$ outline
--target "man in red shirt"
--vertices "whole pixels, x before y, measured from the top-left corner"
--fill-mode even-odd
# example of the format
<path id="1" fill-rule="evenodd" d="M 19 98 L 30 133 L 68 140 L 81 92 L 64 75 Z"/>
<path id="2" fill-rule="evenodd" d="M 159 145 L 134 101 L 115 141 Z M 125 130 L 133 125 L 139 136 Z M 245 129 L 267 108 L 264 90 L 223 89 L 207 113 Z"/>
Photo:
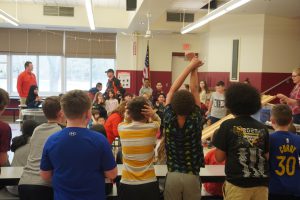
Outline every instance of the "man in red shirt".
<path id="1" fill-rule="evenodd" d="M 32 73 L 33 69 L 33 65 L 32 62 L 28 61 L 24 64 L 26 70 L 19 74 L 17 82 L 17 88 L 20 98 L 20 103 L 21 105 L 25 105 L 26 103 L 26 99 L 31 85 L 37 85 L 36 76 Z"/>
<path id="2" fill-rule="evenodd" d="M 10 126 L 7 123 L 0 121 L 0 167 L 8 164 L 8 157 L 7 153 L 10 149 L 10 143 L 12 135 Z M 2 114 L 9 102 L 9 97 L 8 93 L 4 90 L 0 88 L 0 115 Z"/>

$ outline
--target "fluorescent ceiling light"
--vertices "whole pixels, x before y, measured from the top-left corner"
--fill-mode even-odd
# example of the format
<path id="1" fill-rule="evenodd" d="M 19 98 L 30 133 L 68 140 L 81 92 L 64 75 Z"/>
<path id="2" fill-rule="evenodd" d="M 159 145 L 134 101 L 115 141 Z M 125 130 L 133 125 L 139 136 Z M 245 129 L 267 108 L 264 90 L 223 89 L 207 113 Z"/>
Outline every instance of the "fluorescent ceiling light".
<path id="1" fill-rule="evenodd" d="M 231 0 L 220 7 L 209 13 L 200 19 L 186 26 L 181 29 L 181 33 L 184 34 L 189 32 L 204 25 L 217 18 L 247 3 L 252 0 Z"/>
<path id="2" fill-rule="evenodd" d="M 11 24 L 15 26 L 19 26 L 19 21 L 7 13 L 1 9 L 0 10 L 0 18 L 4 19 L 6 21 Z"/>
<path id="3" fill-rule="evenodd" d="M 85 0 L 85 5 L 87 14 L 90 27 L 91 30 L 95 30 L 95 25 L 93 13 L 92 0 Z"/>

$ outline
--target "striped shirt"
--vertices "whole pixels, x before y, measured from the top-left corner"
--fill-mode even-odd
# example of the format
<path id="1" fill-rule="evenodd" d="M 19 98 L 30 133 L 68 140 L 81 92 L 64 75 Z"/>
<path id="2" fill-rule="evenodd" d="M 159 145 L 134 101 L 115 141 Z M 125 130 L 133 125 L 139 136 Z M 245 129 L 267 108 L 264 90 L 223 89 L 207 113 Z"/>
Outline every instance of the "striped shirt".
<path id="1" fill-rule="evenodd" d="M 156 181 L 156 177 L 153 164 L 154 154 L 154 147 L 156 140 L 156 134 L 160 126 L 161 120 L 156 113 L 151 123 L 135 122 L 128 123 L 126 122 L 119 124 L 118 129 L 119 134 L 121 141 L 122 146 L 123 162 L 123 166 L 121 183 L 132 185 L 144 184 Z"/>

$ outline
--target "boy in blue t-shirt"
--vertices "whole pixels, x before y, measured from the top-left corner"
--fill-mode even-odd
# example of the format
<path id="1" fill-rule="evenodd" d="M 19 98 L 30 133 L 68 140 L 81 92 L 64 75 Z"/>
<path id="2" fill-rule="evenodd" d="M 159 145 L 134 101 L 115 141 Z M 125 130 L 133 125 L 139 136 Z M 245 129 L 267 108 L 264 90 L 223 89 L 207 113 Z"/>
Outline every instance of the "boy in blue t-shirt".
<path id="1" fill-rule="evenodd" d="M 67 127 L 64 129 L 50 136 L 44 146 L 40 168 L 42 178 L 47 181 L 51 181 L 54 191 L 54 200 L 73 200 L 78 199 L 99 200 L 105 199 L 105 178 L 114 179 L 117 174 L 117 167 L 109 144 L 104 136 L 96 132 L 87 129 L 86 127 L 91 117 L 91 105 L 90 100 L 85 92 L 78 90 L 73 90 L 62 96 L 61 103 L 62 109 L 67 120 Z"/>
<path id="2" fill-rule="evenodd" d="M 300 145 L 300 136 L 297 135 L 288 131 L 289 125 L 292 121 L 292 113 L 290 109 L 287 105 L 275 105 L 271 112 L 271 119 L 272 125 L 276 132 L 270 135 L 270 156 L 269 160 L 270 164 L 270 171 L 269 194 L 269 200 L 278 200 L 287 199 L 291 200 L 295 199 L 300 199 L 300 169 L 299 165 Z"/>

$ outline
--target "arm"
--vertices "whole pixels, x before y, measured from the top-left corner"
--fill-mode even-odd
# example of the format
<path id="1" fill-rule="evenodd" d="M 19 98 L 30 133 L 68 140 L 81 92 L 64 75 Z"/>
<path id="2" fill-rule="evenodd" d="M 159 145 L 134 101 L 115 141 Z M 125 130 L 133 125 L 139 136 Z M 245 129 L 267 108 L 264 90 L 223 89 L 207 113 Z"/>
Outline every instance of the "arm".
<path id="1" fill-rule="evenodd" d="M 0 152 L 0 166 L 4 166 L 6 163 L 8 159 L 7 152 Z"/>
<path id="2" fill-rule="evenodd" d="M 198 71 L 197 68 L 195 69 L 191 72 L 190 83 L 191 92 L 193 95 L 195 100 L 196 106 L 197 104 L 200 108 L 201 106 L 201 105 L 199 93 L 199 85 L 197 71 Z"/>
<path id="3" fill-rule="evenodd" d="M 298 100 L 290 98 L 285 95 L 281 94 L 277 94 L 276 97 L 280 99 L 280 103 L 285 103 L 291 106 L 298 105 Z"/>
<path id="4" fill-rule="evenodd" d="M 166 105 L 170 104 L 171 102 L 171 100 L 175 92 L 179 89 L 190 72 L 195 68 L 199 67 L 199 66 L 203 63 L 196 58 L 193 58 L 186 68 L 183 71 L 179 76 L 174 82 L 171 87 L 168 94 L 167 93 Z"/>
<path id="5" fill-rule="evenodd" d="M 51 182 L 52 178 L 52 170 L 48 171 L 45 171 L 41 170 L 40 172 L 40 176 L 43 177 L 41 178 L 47 182 Z"/>
<path id="6" fill-rule="evenodd" d="M 216 161 L 221 163 L 222 162 L 226 160 L 226 152 L 223 151 L 217 148 L 215 152 L 215 157 Z"/>
<path id="7" fill-rule="evenodd" d="M 142 113 L 145 117 L 147 119 L 152 119 L 152 120 L 155 124 L 156 122 L 157 128 L 159 128 L 161 124 L 161 120 L 160 118 L 152 108 L 152 107 L 148 105 L 144 105 L 144 109 L 142 109 Z"/>
<path id="8" fill-rule="evenodd" d="M 208 109 L 206 113 L 207 116 L 211 111 L 212 107 L 212 103 L 213 101 L 211 96 L 211 100 L 210 100 L 208 105 Z"/>
<path id="9" fill-rule="evenodd" d="M 19 75 L 17 81 L 17 90 L 20 97 L 23 96 L 24 96 L 22 90 L 22 85 L 23 79 L 21 75 Z"/>
<path id="10" fill-rule="evenodd" d="M 118 170 L 116 166 L 114 169 L 108 171 L 104 171 L 105 178 L 106 177 L 110 179 L 115 179 L 118 174 Z"/>

